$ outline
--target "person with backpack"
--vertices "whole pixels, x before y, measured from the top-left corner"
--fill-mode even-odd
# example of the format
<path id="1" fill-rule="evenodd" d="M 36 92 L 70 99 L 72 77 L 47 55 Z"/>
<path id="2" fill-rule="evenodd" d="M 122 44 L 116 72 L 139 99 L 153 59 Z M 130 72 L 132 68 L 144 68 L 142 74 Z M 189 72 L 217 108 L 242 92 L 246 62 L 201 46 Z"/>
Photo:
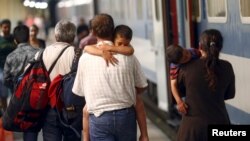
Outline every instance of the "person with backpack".
<path id="1" fill-rule="evenodd" d="M 12 34 L 11 33 L 11 21 L 8 19 L 3 19 L 1 22 L 0 27 L 1 31 L 0 40 L 0 104 L 1 112 L 0 110 L 0 115 L 1 117 L 3 113 L 6 109 L 7 105 L 7 99 L 9 95 L 9 91 L 7 87 L 3 84 L 3 74 L 4 64 L 6 60 L 8 54 L 12 52 L 12 51 L 16 49 L 16 45 L 14 42 L 14 38 Z"/>
<path id="2" fill-rule="evenodd" d="M 55 31 L 55 36 L 56 42 L 46 47 L 43 53 L 43 61 L 46 68 L 47 69 L 49 69 L 52 64 L 62 51 L 62 50 L 66 48 L 66 49 L 62 54 L 58 60 L 50 74 L 50 80 L 52 81 L 59 75 L 63 75 L 68 74 L 71 70 L 71 68 L 73 61 L 75 53 L 74 48 L 72 45 L 73 44 L 76 32 L 76 28 L 74 24 L 70 22 L 65 20 L 61 20 L 56 24 Z M 65 141 L 81 141 L 81 137 L 77 136 L 74 131 L 69 128 L 64 126 L 61 121 L 61 119 L 58 113 L 60 112 L 57 108 L 53 108 L 50 102 L 50 107 L 46 116 L 43 128 L 43 140 L 46 141 L 62 141 L 62 139 Z M 82 128 L 80 124 L 78 129 L 80 133 Z M 68 121 L 71 122 L 75 122 L 73 121 Z"/>
<path id="3" fill-rule="evenodd" d="M 3 72 L 4 80 L 4 84 L 13 91 L 15 82 L 16 82 L 19 75 L 21 75 L 28 63 L 34 59 L 35 55 L 41 49 L 32 47 L 28 42 L 29 42 L 29 29 L 28 27 L 24 25 L 20 25 L 20 26 L 15 27 L 14 32 L 14 39 L 17 45 L 17 48 L 7 56 L 6 61 L 4 67 L 4 74 Z M 23 139 L 25 141 L 37 141 L 37 137 L 38 133 L 36 132 L 24 132 Z"/>

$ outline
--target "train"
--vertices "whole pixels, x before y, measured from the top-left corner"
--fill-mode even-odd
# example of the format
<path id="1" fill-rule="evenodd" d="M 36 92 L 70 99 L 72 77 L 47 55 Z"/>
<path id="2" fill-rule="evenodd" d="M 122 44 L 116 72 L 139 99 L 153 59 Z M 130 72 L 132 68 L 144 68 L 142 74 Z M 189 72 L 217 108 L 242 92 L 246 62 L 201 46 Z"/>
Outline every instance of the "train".
<path id="1" fill-rule="evenodd" d="M 166 58 L 165 50 L 172 43 L 178 44 L 185 48 L 198 48 L 199 36 L 203 30 L 213 28 L 218 29 L 222 33 L 224 40 L 224 46 L 220 58 L 227 60 L 231 63 L 234 69 L 236 80 L 236 94 L 234 99 L 228 100 L 226 102 L 227 109 L 229 113 L 230 119 L 233 124 L 250 124 L 250 94 L 250 86 L 248 82 L 250 79 L 249 69 L 250 71 L 250 40 L 248 39 L 250 34 L 250 1 L 248 0 L 162 0 L 87 0 L 83 3 L 78 5 L 77 4 L 65 5 L 70 0 L 65 0 L 57 3 L 58 18 L 73 18 L 86 17 L 87 20 L 91 19 L 95 14 L 102 13 L 110 14 L 114 19 L 116 25 L 123 24 L 130 26 L 133 30 L 133 38 L 131 43 L 135 50 L 135 54 L 141 64 L 149 83 L 149 87 L 147 93 L 145 94 L 146 100 L 155 110 L 159 112 L 168 119 L 179 119 L 180 117 L 176 109 L 175 102 L 171 93 L 169 79 L 169 63 Z"/>

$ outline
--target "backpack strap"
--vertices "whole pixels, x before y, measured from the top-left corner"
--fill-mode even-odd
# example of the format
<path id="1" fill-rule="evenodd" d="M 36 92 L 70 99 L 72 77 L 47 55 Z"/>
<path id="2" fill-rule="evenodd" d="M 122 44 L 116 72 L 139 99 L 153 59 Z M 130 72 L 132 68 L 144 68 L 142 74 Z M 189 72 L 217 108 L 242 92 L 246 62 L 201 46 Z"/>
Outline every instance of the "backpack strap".
<path id="1" fill-rule="evenodd" d="M 70 45 L 68 45 L 62 50 L 54 62 L 52 64 L 48 70 L 48 72 L 50 74 L 56 64 L 58 60 L 64 52 Z M 42 52 L 43 53 L 43 52 Z M 42 55 L 43 55 L 43 54 Z"/>
<path id="2" fill-rule="evenodd" d="M 71 72 L 76 72 L 78 67 L 78 63 L 80 58 L 82 54 L 82 49 L 80 48 L 75 48 L 74 52 L 75 52 L 74 58 L 72 62 L 71 69 L 70 73 Z"/>

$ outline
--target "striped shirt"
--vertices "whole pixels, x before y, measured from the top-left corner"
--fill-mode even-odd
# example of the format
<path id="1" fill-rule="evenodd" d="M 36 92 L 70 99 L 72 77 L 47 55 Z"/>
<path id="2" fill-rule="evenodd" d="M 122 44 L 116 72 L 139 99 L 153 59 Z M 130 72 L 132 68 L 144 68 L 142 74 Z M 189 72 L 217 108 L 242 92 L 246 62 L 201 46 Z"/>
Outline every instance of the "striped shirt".
<path id="1" fill-rule="evenodd" d="M 85 53 L 84 53 L 79 60 L 78 69 L 76 77 L 73 88 L 74 93 L 80 96 L 85 96 L 88 109 L 88 111 L 96 116 L 100 116 L 103 112 L 117 110 L 129 107 L 135 105 L 136 99 L 135 87 L 144 88 L 147 86 L 147 82 L 145 76 L 137 59 L 135 56 L 126 56 L 118 54 L 114 56 L 119 60 L 119 64 L 115 66 L 109 65 L 109 67 L 107 66 L 105 61 L 103 58 Z M 107 42 L 110 44 L 113 42 Z"/>

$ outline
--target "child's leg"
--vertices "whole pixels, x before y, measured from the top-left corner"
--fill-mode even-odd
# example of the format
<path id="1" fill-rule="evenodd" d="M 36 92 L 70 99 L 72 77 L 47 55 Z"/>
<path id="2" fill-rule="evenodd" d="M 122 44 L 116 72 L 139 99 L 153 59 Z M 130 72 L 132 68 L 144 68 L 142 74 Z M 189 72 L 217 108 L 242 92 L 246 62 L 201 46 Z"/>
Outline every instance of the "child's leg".
<path id="1" fill-rule="evenodd" d="M 87 106 L 85 104 L 83 111 L 83 141 L 89 141 L 89 114 L 87 110 Z"/>

